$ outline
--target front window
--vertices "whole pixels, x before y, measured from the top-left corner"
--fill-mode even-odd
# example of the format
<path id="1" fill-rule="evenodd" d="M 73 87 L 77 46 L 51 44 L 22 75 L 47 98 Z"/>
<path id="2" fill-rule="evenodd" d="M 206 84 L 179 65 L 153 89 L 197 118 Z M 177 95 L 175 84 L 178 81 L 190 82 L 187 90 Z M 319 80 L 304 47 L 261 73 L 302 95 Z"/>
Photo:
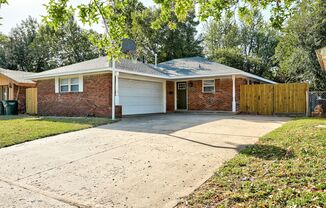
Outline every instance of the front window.
<path id="1" fill-rule="evenodd" d="M 60 81 L 60 92 L 78 92 L 79 90 L 79 78 L 61 78 Z"/>
<path id="2" fill-rule="evenodd" d="M 204 80 L 202 81 L 203 85 L 203 92 L 206 93 L 214 93 L 215 91 L 215 81 L 214 79 L 212 80 Z"/>

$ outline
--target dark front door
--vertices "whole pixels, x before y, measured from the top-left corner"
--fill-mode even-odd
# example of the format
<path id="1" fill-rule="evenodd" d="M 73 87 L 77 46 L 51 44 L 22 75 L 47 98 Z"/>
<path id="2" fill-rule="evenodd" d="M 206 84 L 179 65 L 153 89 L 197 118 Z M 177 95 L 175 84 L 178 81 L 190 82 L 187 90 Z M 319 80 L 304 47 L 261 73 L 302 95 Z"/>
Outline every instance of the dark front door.
<path id="1" fill-rule="evenodd" d="M 185 82 L 177 82 L 177 109 L 180 110 L 186 110 L 187 108 L 187 83 Z"/>

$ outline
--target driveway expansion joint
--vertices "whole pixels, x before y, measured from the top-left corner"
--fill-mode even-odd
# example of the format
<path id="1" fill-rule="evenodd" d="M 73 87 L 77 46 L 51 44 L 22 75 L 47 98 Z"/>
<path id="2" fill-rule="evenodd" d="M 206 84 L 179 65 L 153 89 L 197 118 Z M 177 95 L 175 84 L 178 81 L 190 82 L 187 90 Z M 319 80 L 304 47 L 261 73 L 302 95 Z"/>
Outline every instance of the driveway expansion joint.
<path id="1" fill-rule="evenodd" d="M 50 198 L 54 200 L 71 206 L 81 208 L 89 208 L 92 206 L 88 205 L 82 204 L 81 203 L 65 199 L 65 198 L 57 196 L 57 195 L 43 191 L 40 190 L 32 186 L 24 185 L 23 185 L 19 183 L 0 178 L 0 181 L 9 185 L 12 186 L 18 187 L 36 194 L 41 195 L 45 197 Z"/>

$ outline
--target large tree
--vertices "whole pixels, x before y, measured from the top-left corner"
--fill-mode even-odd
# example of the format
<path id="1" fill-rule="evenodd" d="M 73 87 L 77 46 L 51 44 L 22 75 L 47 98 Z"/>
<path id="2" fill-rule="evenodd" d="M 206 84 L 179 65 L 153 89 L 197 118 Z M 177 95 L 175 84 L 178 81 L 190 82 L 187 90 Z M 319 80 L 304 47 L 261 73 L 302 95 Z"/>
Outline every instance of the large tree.
<path id="1" fill-rule="evenodd" d="M 158 17 L 160 13 L 160 9 L 147 9 L 142 12 L 135 14 L 133 17 L 133 23 L 132 32 L 130 35 L 131 38 L 135 40 L 138 46 L 138 52 L 140 57 L 144 57 L 148 62 L 153 63 L 154 61 L 154 54 L 158 54 L 158 61 L 160 62 L 169 60 L 177 58 L 185 57 L 198 56 L 202 54 L 202 48 L 200 45 L 201 42 L 200 37 L 196 39 L 196 27 L 198 24 L 198 22 L 194 20 L 194 14 L 189 15 L 185 22 L 179 22 L 177 28 L 173 30 L 167 26 L 161 28 L 156 30 L 150 27 L 152 21 Z"/>
<path id="2" fill-rule="evenodd" d="M 295 7 L 296 13 L 288 21 L 283 33 L 284 33 L 282 38 L 276 49 L 275 57 L 280 62 L 280 69 L 276 71 L 276 75 L 281 81 L 288 82 L 296 82 L 307 81 L 311 84 L 311 88 L 325 90 L 326 88 L 326 74 L 320 70 L 320 67 L 317 59 L 315 50 L 324 47 L 326 44 L 326 4 L 324 0 L 319 0 L 313 1 L 305 0 Z"/>
<path id="3" fill-rule="evenodd" d="M 97 34 L 94 32 L 81 29 L 73 18 L 70 19 L 68 23 L 62 26 L 55 31 L 52 28 L 45 25 L 39 25 L 35 19 L 29 17 L 20 24 L 13 28 L 8 36 L 0 35 L 0 67 L 19 70 L 30 71 L 42 71 L 61 66 L 75 63 L 91 59 L 97 57 L 101 54 L 97 48 L 92 44 L 88 38 L 90 34 Z"/>
<path id="4" fill-rule="evenodd" d="M 219 21 L 210 21 L 206 27 L 204 34 L 205 53 L 212 60 L 262 76 L 272 77 L 271 76 L 272 71 L 270 69 L 274 66 L 273 57 L 276 45 L 277 45 L 279 36 L 277 31 L 272 28 L 268 23 L 264 21 L 260 12 L 254 9 L 251 16 L 244 19 L 235 20 L 235 18 L 226 16 Z"/>
<path id="5" fill-rule="evenodd" d="M 121 49 L 122 40 L 128 36 L 128 16 L 130 16 L 130 11 L 128 6 L 132 0 L 91 0 L 85 4 L 80 4 L 75 7 L 70 4 L 70 0 L 50 0 L 46 7 L 48 15 L 44 19 L 47 23 L 55 28 L 68 21 L 77 9 L 81 22 L 92 25 L 101 21 L 106 29 L 106 33 L 98 37 L 94 42 L 99 48 L 104 50 L 109 57 L 117 59 L 122 56 Z M 157 29 L 165 25 L 175 29 L 178 22 L 184 22 L 190 14 L 198 7 L 198 12 L 196 17 L 202 21 L 210 17 L 220 19 L 223 13 L 231 13 L 236 10 L 243 16 L 247 16 L 251 14 L 247 7 L 265 9 L 269 7 L 271 11 L 271 20 L 275 26 L 280 26 L 290 11 L 291 5 L 299 0 L 288 0 L 284 1 L 276 0 L 245 0 L 241 1 L 233 0 L 228 1 L 216 0 L 203 1 L 201 0 L 153 0 L 162 8 L 158 19 L 152 22 L 151 26 Z"/>
<path id="6" fill-rule="evenodd" d="M 6 68 L 13 69 L 18 69 L 23 70 L 32 69 L 36 66 L 33 66 L 34 60 L 35 57 L 32 56 L 34 48 L 31 47 L 32 44 L 36 37 L 39 25 L 35 19 L 31 17 L 26 18 L 28 19 L 22 21 L 21 23 L 11 30 L 8 40 L 3 46 L 5 55 Z"/>

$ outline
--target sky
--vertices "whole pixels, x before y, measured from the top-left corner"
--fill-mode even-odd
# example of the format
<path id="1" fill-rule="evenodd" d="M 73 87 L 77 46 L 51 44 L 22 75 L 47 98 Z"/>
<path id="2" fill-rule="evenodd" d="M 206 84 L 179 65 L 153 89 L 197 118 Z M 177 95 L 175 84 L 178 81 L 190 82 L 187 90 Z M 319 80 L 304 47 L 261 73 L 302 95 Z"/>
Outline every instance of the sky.
<path id="1" fill-rule="evenodd" d="M 38 19 L 39 23 L 41 21 L 42 15 L 46 15 L 44 4 L 48 3 L 49 0 L 9 0 L 9 5 L 3 5 L 0 10 L 0 16 L 4 19 L 1 19 L 0 32 L 4 34 L 9 34 L 12 27 L 14 27 L 29 16 L 31 16 Z M 152 0 L 139 0 L 146 6 L 153 6 L 154 4 Z M 81 3 L 85 3 L 90 2 L 87 0 L 72 0 L 74 6 Z M 104 29 L 100 26 L 94 26 L 91 28 L 97 31 L 100 32 Z M 86 29 L 89 29 L 89 27 L 85 26 Z"/>

